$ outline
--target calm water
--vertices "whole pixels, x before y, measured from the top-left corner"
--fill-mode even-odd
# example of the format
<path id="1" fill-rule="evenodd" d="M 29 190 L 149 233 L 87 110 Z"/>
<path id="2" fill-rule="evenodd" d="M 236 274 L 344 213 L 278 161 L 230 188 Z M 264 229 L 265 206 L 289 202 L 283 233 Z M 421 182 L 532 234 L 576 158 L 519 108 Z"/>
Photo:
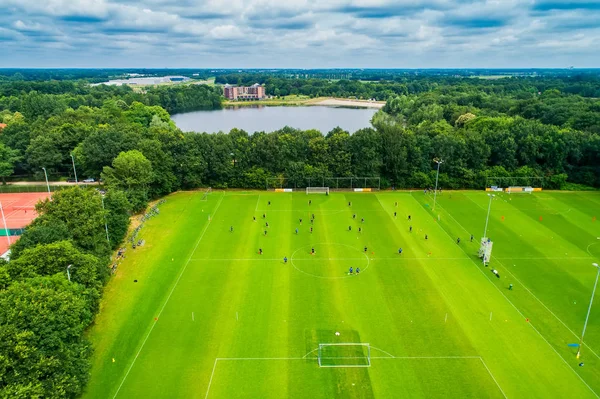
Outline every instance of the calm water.
<path id="1" fill-rule="evenodd" d="M 295 128 L 304 130 L 311 129 L 317 129 L 325 134 L 338 126 L 352 133 L 362 128 L 371 127 L 370 120 L 378 109 L 365 109 L 339 108 L 324 106 L 262 106 L 253 107 L 228 108 L 210 111 L 198 111 L 173 115 L 172 119 L 181 130 L 186 131 L 207 132 L 212 133 L 220 131 L 228 132 L 233 128 L 239 128 L 251 133 L 258 131 L 271 132 L 282 128 L 286 125 Z"/>

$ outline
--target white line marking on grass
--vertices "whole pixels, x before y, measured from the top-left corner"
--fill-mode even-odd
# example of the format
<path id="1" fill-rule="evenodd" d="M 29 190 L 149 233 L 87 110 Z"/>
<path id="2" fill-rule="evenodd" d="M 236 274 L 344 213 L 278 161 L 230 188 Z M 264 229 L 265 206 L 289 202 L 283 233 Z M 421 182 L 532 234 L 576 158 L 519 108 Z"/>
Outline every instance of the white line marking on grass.
<path id="1" fill-rule="evenodd" d="M 499 260 L 572 260 L 570 259 L 576 260 L 595 259 L 595 258 L 591 256 L 587 257 L 499 257 L 493 256 L 494 259 Z"/>
<path id="2" fill-rule="evenodd" d="M 541 333 L 534 327 L 532 323 L 528 323 L 531 327 L 547 344 L 559 357 L 573 372 L 594 395 L 598 398 L 600 397 L 575 370 Z M 476 267 L 479 272 L 487 279 L 506 300 L 519 314 L 521 317 L 526 318 L 523 314 L 514 304 L 493 282 L 487 274 L 485 274 L 483 270 L 481 270 L 478 264 L 470 258 L 469 259 Z M 464 230 L 468 232 L 450 213 L 446 211 L 451 218 Z M 443 232 L 449 237 L 452 242 L 455 240 L 450 236 L 448 232 L 440 226 Z M 465 250 L 461 247 L 460 249 L 468 256 Z M 441 205 L 439 207 L 443 209 Z"/>
<path id="3" fill-rule="evenodd" d="M 482 357 L 479 357 L 480 360 L 491 377 L 496 384 L 498 388 L 504 397 L 505 398 L 507 398 L 506 394 L 504 392 L 494 376 L 484 361 Z"/>
<path id="4" fill-rule="evenodd" d="M 472 202 L 478 207 L 484 211 L 487 212 L 487 209 L 486 209 L 481 206 L 466 194 L 463 194 L 464 196 Z"/>
<path id="5" fill-rule="evenodd" d="M 258 212 L 258 208 L 260 199 L 260 195 L 259 193 L 257 200 L 257 201 L 255 209 L 255 213 L 257 213 Z"/>
<path id="6" fill-rule="evenodd" d="M 156 317 L 158 320 L 170 299 L 182 276 L 191 260 L 193 255 L 198 247 L 199 244 L 206 232 L 213 219 L 211 218 L 207 223 L 202 233 L 198 239 L 188 259 L 178 277 L 175 283 L 163 305 L 160 310 Z M 116 398 L 125 381 L 134 365 L 138 357 L 145 345 L 153 330 L 157 323 L 157 320 L 155 320 L 150 329 L 147 335 L 135 356 L 131 364 L 113 397 L 113 399 Z M 220 206 L 224 195 L 221 195 L 218 203 L 213 212 L 213 216 Z"/>
<path id="7" fill-rule="evenodd" d="M 218 360 L 221 360 L 218 358 L 216 358 L 214 363 L 211 375 L 208 386 L 207 391 L 205 397 L 205 399 L 208 398 L 209 393 L 214 375 L 216 367 Z"/>
<path id="8" fill-rule="evenodd" d="M 195 321 L 194 316 L 194 312 L 192 312 L 192 321 Z"/>

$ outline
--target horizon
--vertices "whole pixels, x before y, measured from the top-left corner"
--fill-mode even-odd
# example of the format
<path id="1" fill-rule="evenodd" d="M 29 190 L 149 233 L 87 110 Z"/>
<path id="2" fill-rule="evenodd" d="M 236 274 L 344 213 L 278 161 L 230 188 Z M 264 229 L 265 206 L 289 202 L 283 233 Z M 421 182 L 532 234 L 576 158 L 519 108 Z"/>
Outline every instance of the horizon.
<path id="1" fill-rule="evenodd" d="M 600 23 L 600 3 L 583 0 L 560 2 L 553 0 L 473 0 L 467 3 L 447 0 L 331 0 L 316 2 L 305 0 L 237 0 L 226 3 L 210 0 L 197 4 L 190 0 L 48 0 L 42 3 L 29 0 L 0 0 L 4 23 L 0 30 L 0 41 L 4 45 L 0 68 L 55 69 L 148 69 L 229 68 L 232 62 L 240 69 L 346 69 L 345 64 L 357 69 L 473 69 L 469 65 L 477 65 L 477 69 L 567 69 L 575 65 L 580 69 L 596 68 L 600 63 Z"/>

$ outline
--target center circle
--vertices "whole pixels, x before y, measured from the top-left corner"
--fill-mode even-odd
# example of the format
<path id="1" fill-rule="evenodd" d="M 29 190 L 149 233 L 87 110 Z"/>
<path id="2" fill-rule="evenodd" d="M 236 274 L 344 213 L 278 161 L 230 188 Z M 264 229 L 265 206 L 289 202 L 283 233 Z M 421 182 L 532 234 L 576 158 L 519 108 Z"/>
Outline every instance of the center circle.
<path id="1" fill-rule="evenodd" d="M 359 268 L 361 273 L 365 272 L 369 266 L 370 260 L 367 253 L 349 245 L 336 243 L 318 243 L 316 244 L 304 246 L 296 250 L 291 257 L 291 263 L 294 268 L 302 273 L 316 278 L 333 279 L 356 277 L 356 269 Z M 353 274 L 348 273 L 351 266 L 353 270 Z M 312 251 L 314 247 L 314 254 Z"/>
<path id="2" fill-rule="evenodd" d="M 600 259 L 600 237 L 597 237 L 599 241 L 589 244 L 587 248 L 587 251 L 590 256 Z"/>

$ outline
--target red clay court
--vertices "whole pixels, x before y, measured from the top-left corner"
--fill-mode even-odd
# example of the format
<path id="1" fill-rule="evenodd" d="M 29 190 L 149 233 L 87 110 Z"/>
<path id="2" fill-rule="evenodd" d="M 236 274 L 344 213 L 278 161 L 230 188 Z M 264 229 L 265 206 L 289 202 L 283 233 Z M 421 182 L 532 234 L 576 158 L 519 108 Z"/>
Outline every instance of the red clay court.
<path id="1" fill-rule="evenodd" d="M 38 192 L 36 193 L 22 193 L 0 194 L 0 203 L 3 209 L 7 228 L 12 229 L 22 228 L 28 225 L 31 221 L 37 217 L 35 210 L 35 204 L 40 200 L 50 197 L 50 194 L 46 192 Z M 7 250 L 10 242 L 12 245 L 18 238 L 18 236 L 13 236 L 5 237 L 5 227 L 3 221 L 0 219 L 0 255 L 4 254 Z"/>

